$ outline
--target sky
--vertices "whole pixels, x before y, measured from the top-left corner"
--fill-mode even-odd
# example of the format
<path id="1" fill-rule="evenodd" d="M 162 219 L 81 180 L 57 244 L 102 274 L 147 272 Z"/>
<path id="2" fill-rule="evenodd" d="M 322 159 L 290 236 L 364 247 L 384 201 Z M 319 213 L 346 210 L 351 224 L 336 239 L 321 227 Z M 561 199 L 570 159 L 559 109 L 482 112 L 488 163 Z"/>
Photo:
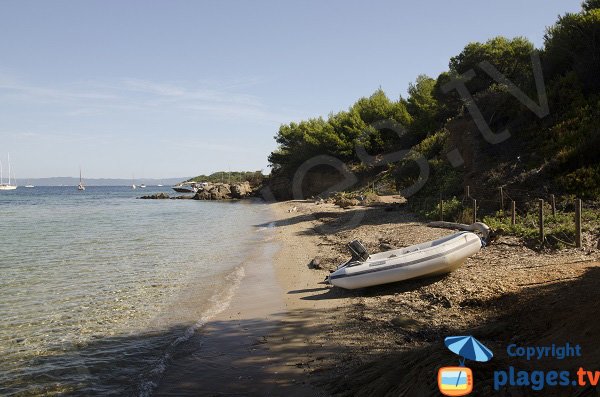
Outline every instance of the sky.
<path id="1" fill-rule="evenodd" d="M 145 0 L 59 1 L 0 0 L 0 159 L 6 167 L 7 152 L 17 179 L 58 176 L 78 176 L 80 166 L 88 178 L 162 178 L 202 174 L 222 170 L 268 170 L 267 155 L 277 147 L 274 138 L 280 125 L 347 109 L 352 103 L 381 87 L 392 100 L 405 95 L 409 83 L 422 73 L 434 77 L 447 69 L 449 59 L 473 41 L 483 41 L 496 36 L 524 36 L 541 48 L 544 32 L 561 14 L 580 10 L 580 0 L 506 0 L 498 3 L 475 0 L 401 2 L 397 1 L 308 0 L 298 1 L 219 1 Z"/>

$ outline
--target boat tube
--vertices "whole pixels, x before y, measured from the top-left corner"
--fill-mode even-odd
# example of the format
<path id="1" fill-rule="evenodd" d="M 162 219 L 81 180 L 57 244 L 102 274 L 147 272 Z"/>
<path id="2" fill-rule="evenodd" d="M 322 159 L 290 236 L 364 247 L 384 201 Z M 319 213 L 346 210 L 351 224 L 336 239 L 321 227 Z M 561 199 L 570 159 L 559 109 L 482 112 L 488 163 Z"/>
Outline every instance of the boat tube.
<path id="1" fill-rule="evenodd" d="M 435 240 L 403 248 L 370 255 L 364 246 L 356 240 L 347 245 L 353 256 L 349 261 L 341 265 L 327 277 L 326 282 L 335 286 L 347 289 L 354 289 L 401 281 L 419 277 L 436 276 L 454 271 L 463 264 L 466 259 L 479 251 L 483 245 L 482 240 L 476 234 L 469 232 L 461 232 Z"/>

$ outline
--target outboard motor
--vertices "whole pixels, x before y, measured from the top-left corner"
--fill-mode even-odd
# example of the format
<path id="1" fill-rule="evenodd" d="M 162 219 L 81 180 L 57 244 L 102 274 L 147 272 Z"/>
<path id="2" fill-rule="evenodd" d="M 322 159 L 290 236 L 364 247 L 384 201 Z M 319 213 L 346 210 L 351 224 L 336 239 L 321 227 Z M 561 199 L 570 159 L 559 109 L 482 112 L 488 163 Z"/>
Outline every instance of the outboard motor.
<path id="1" fill-rule="evenodd" d="M 360 241 L 356 240 L 351 241 L 347 246 L 350 251 L 352 255 L 352 260 L 357 261 L 365 261 L 369 258 L 369 254 L 367 250 Z"/>
<path id="2" fill-rule="evenodd" d="M 333 273 L 343 267 L 357 265 L 367 260 L 370 256 L 367 250 L 361 242 L 357 240 L 353 240 L 353 241 L 346 245 L 351 253 L 352 257 L 349 261 L 341 265 L 335 270 L 331 270 L 330 273 Z M 331 284 L 330 281 L 329 276 L 326 276 L 324 281 L 321 283 L 326 284 Z"/>

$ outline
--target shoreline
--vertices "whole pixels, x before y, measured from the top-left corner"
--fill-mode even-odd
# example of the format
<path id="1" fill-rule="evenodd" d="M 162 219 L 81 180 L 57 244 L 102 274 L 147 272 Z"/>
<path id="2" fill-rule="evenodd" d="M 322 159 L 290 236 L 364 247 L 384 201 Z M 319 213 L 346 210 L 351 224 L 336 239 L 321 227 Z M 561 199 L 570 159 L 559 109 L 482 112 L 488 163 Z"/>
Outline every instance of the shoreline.
<path id="1" fill-rule="evenodd" d="M 472 333 L 498 353 L 497 362 L 508 362 L 502 351 L 502 340 L 530 341 L 551 341 L 567 336 L 567 330 L 585 325 L 590 312 L 573 310 L 600 286 L 599 251 L 593 249 L 543 253 L 532 251 L 513 239 L 504 238 L 468 259 L 462 267 L 447 276 L 409 281 L 360 290 L 349 291 L 320 284 L 329 270 L 346 258 L 345 243 L 355 238 L 363 240 L 371 252 L 378 252 L 386 244 L 405 246 L 451 234 L 451 230 L 429 228 L 409 213 L 383 206 L 342 209 L 333 205 L 294 201 L 268 204 L 273 218 L 260 227 L 268 227 L 266 239 L 272 250 L 258 266 L 246 266 L 246 275 L 228 309 L 209 322 L 198 334 L 205 336 L 203 347 L 190 354 L 176 382 L 161 383 L 155 395 L 221 395 L 319 395 L 402 394 L 407 392 L 433 396 L 438 394 L 434 376 L 438 367 L 454 364 L 455 358 L 443 349 L 443 337 L 454 334 Z M 578 342 L 589 350 L 582 363 L 594 363 L 600 356 L 600 351 L 593 342 L 600 334 L 600 325 L 594 324 Z M 215 374 L 227 367 L 226 376 L 208 380 L 197 364 L 207 360 L 207 353 Z M 308 264 L 317 257 L 323 269 L 311 269 Z M 486 373 L 480 382 L 488 386 L 490 373 Z M 579 283 L 594 285 L 580 292 Z M 537 307 L 534 317 L 527 307 Z M 211 385 L 224 385 L 215 390 Z"/>
<path id="2" fill-rule="evenodd" d="M 269 222 L 256 226 L 255 232 L 261 234 L 259 248 L 242 264 L 244 274 L 226 307 L 197 328 L 193 336 L 178 348 L 178 356 L 173 357 L 152 396 L 245 395 L 279 395 L 283 393 L 288 396 L 320 395 L 317 390 L 302 380 L 303 370 L 290 364 L 289 348 L 294 342 L 287 337 L 288 314 L 285 293 L 281 286 L 275 262 L 283 249 L 270 224 L 275 216 L 272 207 L 266 207 Z"/>

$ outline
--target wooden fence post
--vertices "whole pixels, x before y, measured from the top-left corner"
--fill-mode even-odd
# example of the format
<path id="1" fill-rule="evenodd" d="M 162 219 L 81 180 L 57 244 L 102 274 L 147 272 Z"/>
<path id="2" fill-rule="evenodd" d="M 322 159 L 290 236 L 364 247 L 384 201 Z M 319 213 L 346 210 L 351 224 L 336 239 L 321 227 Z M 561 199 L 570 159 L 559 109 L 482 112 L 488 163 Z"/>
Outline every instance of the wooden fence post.
<path id="1" fill-rule="evenodd" d="M 473 223 L 476 223 L 477 221 L 477 201 L 476 199 L 472 199 L 473 207 Z"/>
<path id="2" fill-rule="evenodd" d="M 442 221 L 443 221 L 443 206 L 444 202 L 441 196 L 440 195 L 439 210 L 439 220 Z"/>
<path id="3" fill-rule="evenodd" d="M 468 184 L 465 188 L 465 196 L 466 198 L 470 198 L 470 187 Z"/>
<path id="4" fill-rule="evenodd" d="M 581 199 L 577 199 L 575 204 L 575 223 L 576 245 L 577 249 L 582 247 L 582 224 L 581 219 L 582 205 L 582 201 Z"/>
<path id="5" fill-rule="evenodd" d="M 511 217 L 512 215 L 511 223 L 513 226 L 516 225 L 516 203 L 513 199 L 511 202 Z"/>
<path id="6" fill-rule="evenodd" d="M 500 210 L 503 211 L 504 211 L 504 205 L 503 192 L 503 188 L 501 187 L 499 188 L 500 194 Z"/>
<path id="7" fill-rule="evenodd" d="M 552 216 L 555 216 L 556 214 L 556 206 L 554 193 L 550 195 L 551 200 L 552 214 Z"/>
<path id="8" fill-rule="evenodd" d="M 540 198 L 539 203 L 539 230 L 540 242 L 543 246 L 545 237 L 544 232 L 544 214 L 543 210 L 544 204 L 544 200 Z"/>

